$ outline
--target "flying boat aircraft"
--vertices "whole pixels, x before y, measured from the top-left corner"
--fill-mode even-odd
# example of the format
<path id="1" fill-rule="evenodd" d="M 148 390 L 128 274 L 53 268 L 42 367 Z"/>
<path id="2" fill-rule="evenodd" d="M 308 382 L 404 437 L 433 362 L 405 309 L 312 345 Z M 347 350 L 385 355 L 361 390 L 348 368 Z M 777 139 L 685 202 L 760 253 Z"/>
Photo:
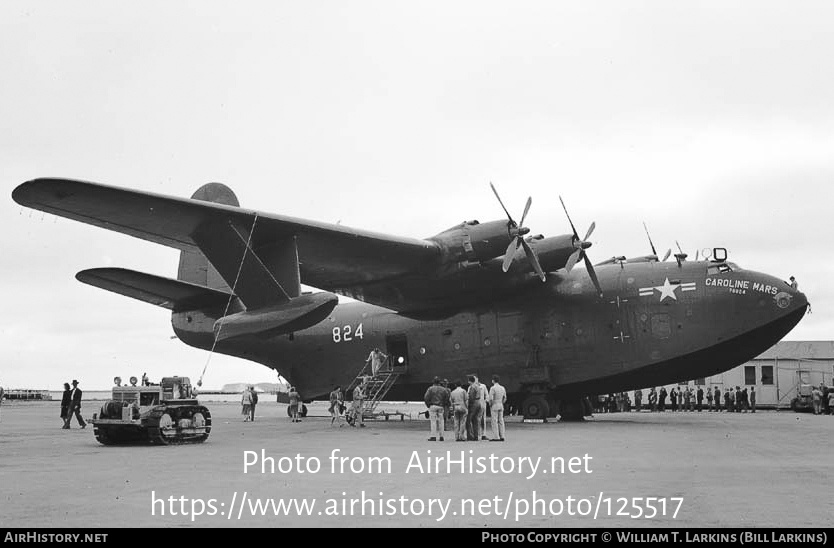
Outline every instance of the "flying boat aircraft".
<path id="1" fill-rule="evenodd" d="M 95 268 L 77 273 L 78 281 L 170 309 L 175 336 L 191 346 L 255 361 L 273 369 L 294 385 L 305 401 L 327 397 L 333 386 L 351 385 L 371 349 L 378 346 L 389 355 L 397 378 L 387 394 L 387 400 L 420 400 L 435 376 L 458 381 L 473 373 L 485 380 L 498 373 L 512 405 L 527 418 L 541 419 L 558 414 L 567 420 L 586 414 L 582 401 L 588 395 L 629 390 L 719 374 L 760 354 L 787 334 L 802 318 L 809 304 L 805 295 L 775 276 L 744 269 L 727 260 L 726 250 L 717 247 L 701 260 L 690 261 L 682 251 L 673 262 L 659 259 L 652 243 L 652 255 L 630 259 L 621 256 L 593 266 L 587 254 L 593 223 L 581 239 L 562 201 L 572 232 L 555 236 L 531 235 L 524 222 L 531 205 L 530 198 L 518 223 L 491 187 L 508 218 L 487 222 L 467 221 L 424 239 L 395 236 L 242 208 L 232 190 L 220 183 L 205 184 L 189 199 L 71 179 L 43 178 L 25 182 L 12 191 L 13 200 L 22 205 L 181 250 L 177 279 L 120 268 Z M 358 301 L 339 304 L 339 294 Z M 302 292 L 302 284 L 317 290 Z"/>

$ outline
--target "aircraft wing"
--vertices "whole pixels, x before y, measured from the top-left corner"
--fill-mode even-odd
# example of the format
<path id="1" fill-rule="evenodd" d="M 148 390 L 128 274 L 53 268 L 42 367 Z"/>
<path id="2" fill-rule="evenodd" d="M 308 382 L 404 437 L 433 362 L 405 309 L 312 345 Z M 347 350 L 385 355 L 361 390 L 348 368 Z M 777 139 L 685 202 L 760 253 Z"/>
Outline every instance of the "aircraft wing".
<path id="1" fill-rule="evenodd" d="M 233 296 L 229 293 L 182 281 L 120 268 L 98 268 L 81 271 L 75 277 L 81 282 L 143 301 L 178 312 L 214 306 L 223 308 Z"/>
<path id="2" fill-rule="evenodd" d="M 331 224 L 294 218 L 218 203 L 171 196 L 70 179 L 40 178 L 21 184 L 12 193 L 13 199 L 21 205 L 182 250 L 199 250 L 194 234 L 203 227 L 226 223 L 251 230 L 254 224 L 251 245 L 256 250 L 289 237 L 296 237 L 301 280 L 303 284 L 327 290 L 358 286 L 390 279 L 417 271 L 440 254 L 436 243 L 425 240 L 393 236 Z"/>

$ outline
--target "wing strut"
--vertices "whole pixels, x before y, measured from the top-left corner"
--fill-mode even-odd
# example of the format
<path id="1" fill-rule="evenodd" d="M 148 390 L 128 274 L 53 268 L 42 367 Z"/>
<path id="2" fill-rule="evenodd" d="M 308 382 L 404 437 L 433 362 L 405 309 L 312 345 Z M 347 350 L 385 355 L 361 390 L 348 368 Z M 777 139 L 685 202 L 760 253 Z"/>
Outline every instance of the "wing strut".
<path id="1" fill-rule="evenodd" d="M 258 213 L 255 212 L 254 217 L 247 241 L 231 290 L 224 312 L 223 317 L 227 316 L 232 300 L 235 295 L 235 290 L 243 268 L 247 253 L 250 249 L 251 241 L 258 218 Z M 215 331 L 214 340 L 202 372 L 197 382 L 198 387 L 202 387 L 202 380 L 208 366 L 217 344 L 222 326 L 222 322 Z"/>

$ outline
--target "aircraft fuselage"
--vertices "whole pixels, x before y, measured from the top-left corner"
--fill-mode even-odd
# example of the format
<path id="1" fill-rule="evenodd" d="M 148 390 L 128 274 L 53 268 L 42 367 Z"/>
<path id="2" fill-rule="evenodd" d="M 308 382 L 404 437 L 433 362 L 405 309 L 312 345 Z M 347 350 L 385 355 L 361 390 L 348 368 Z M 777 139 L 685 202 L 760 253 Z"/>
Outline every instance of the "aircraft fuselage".
<path id="1" fill-rule="evenodd" d="M 485 382 L 496 373 L 513 400 L 531 391 L 559 398 L 633 389 L 710 376 L 733 367 L 763 352 L 784 336 L 802 318 L 807 306 L 806 296 L 774 277 L 723 263 L 685 261 L 603 265 L 596 269 L 604 295 L 600 299 L 585 271 L 549 273 L 546 284 L 529 275 L 527 290 L 517 296 L 493 302 L 489 307 L 426 320 L 412 318 L 362 302 L 339 304 L 327 319 L 309 329 L 271 338 L 241 337 L 217 344 L 216 351 L 261 363 L 276 370 L 296 386 L 305 400 L 326 396 L 335 385 L 348 386 L 361 369 L 371 349 L 377 346 L 397 360 L 402 357 L 401 375 L 389 393 L 389 400 L 420 400 L 435 376 L 458 382 L 472 372 Z M 172 320 L 177 336 L 189 345 L 209 349 L 214 341 L 212 326 L 220 311 L 174 313 Z"/>

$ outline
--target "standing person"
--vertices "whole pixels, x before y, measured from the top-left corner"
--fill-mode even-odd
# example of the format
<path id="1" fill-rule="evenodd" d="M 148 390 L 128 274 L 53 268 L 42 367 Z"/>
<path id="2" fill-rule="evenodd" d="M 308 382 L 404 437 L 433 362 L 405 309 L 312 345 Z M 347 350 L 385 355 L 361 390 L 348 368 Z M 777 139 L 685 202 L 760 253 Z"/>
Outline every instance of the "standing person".
<path id="1" fill-rule="evenodd" d="M 378 347 L 375 347 L 370 353 L 366 360 L 366 364 L 370 364 L 371 368 L 372 376 L 376 376 L 381 367 L 384 362 L 388 357 L 386 354 L 382 353 Z"/>
<path id="2" fill-rule="evenodd" d="M 475 375 L 470 375 L 468 378 L 469 383 L 468 394 L 468 414 L 467 418 L 468 430 L 468 439 L 471 441 L 480 441 L 482 436 L 481 427 L 481 416 L 483 411 L 481 404 L 482 393 Z"/>
<path id="3" fill-rule="evenodd" d="M 243 422 L 249 422 L 251 418 L 251 410 L 252 400 L 250 388 L 247 384 L 244 389 L 242 394 L 241 403 L 242 404 L 241 415 L 244 417 Z"/>
<path id="4" fill-rule="evenodd" d="M 720 390 L 718 386 L 714 387 L 714 392 L 713 396 L 715 409 L 716 413 L 721 411 L 721 394 Z"/>
<path id="5" fill-rule="evenodd" d="M 344 427 L 344 422 L 342 422 L 342 408 L 344 399 L 343 396 L 341 386 L 336 386 L 331 392 L 329 397 L 330 403 L 329 411 L 331 415 L 331 427 L 338 421 L 340 427 Z"/>
<path id="6" fill-rule="evenodd" d="M 677 411 L 678 393 L 674 387 L 673 387 L 669 394 L 670 400 L 670 408 L 672 412 Z M 681 401 L 682 403 L 682 396 Z"/>
<path id="7" fill-rule="evenodd" d="M 63 422 L 62 429 L 69 429 L 69 412 L 71 405 L 71 393 L 70 384 L 65 382 L 63 386 L 64 386 L 64 390 L 62 396 L 61 405 L 60 416 Z"/>
<path id="8" fill-rule="evenodd" d="M 360 384 L 354 388 L 352 406 L 351 412 L 353 416 L 353 421 L 351 425 L 355 427 L 359 424 L 359 427 L 365 427 L 364 420 L 364 414 L 363 409 L 364 405 L 366 379 L 363 378 Z"/>
<path id="9" fill-rule="evenodd" d="M 826 415 L 830 414 L 830 410 L 828 401 L 829 399 L 829 388 L 821 382 L 820 387 L 822 393 L 821 402 L 821 410 L 822 414 Z"/>
<path id="10" fill-rule="evenodd" d="M 481 383 L 476 374 L 476 383 L 478 384 L 481 395 L 480 401 L 481 403 L 480 428 L 482 441 L 486 441 L 488 439 L 486 436 L 486 424 L 487 404 L 489 397 L 489 392 L 485 384 Z"/>
<path id="11" fill-rule="evenodd" d="M 76 380 L 72 380 L 72 388 L 70 396 L 70 405 L 65 424 L 66 428 L 69 429 L 72 418 L 74 415 L 82 429 L 86 428 L 86 423 L 80 413 L 82 396 L 83 392 L 78 386 L 79 382 Z"/>
<path id="12" fill-rule="evenodd" d="M 289 410 L 292 423 L 300 422 L 299 415 L 299 408 L 301 404 L 300 400 L 300 396 L 295 387 L 291 386 L 289 390 L 288 396 L 289 400 Z"/>
<path id="13" fill-rule="evenodd" d="M 713 393 L 711 388 L 706 389 L 705 397 L 706 395 L 707 405 L 708 411 L 712 412 L 713 410 Z"/>
<path id="14" fill-rule="evenodd" d="M 258 402 L 258 395 L 253 384 L 248 388 L 250 388 L 251 407 L 250 408 L 250 421 L 254 422 L 255 418 L 255 409 Z"/>
<path id="15" fill-rule="evenodd" d="M 734 400 L 735 404 L 735 412 L 739 413 L 741 412 L 742 400 L 740 388 L 739 386 L 736 386 L 735 392 L 735 396 Z"/>
<path id="16" fill-rule="evenodd" d="M 819 415 L 821 412 L 821 403 L 822 393 L 818 386 L 814 386 L 812 393 L 812 397 L 813 411 L 814 415 Z"/>
<path id="17" fill-rule="evenodd" d="M 642 390 L 640 389 L 636 389 L 635 391 L 634 389 L 634 394 L 635 408 L 637 412 L 640 412 L 642 407 Z"/>
<path id="18" fill-rule="evenodd" d="M 424 401 L 427 408 L 430 424 L 430 436 L 427 441 L 444 441 L 444 418 L 445 410 L 450 406 L 449 390 L 441 385 L 441 381 L 439 377 L 434 377 L 432 386 L 429 387 L 424 395 Z"/>
<path id="19" fill-rule="evenodd" d="M 493 438 L 489 441 L 505 441 L 505 437 L 504 406 L 506 402 L 506 391 L 504 387 L 499 384 L 500 377 L 496 374 L 492 376 L 492 385 L 489 391 L 489 398 Z"/>
<path id="20" fill-rule="evenodd" d="M 698 412 L 702 412 L 702 404 L 704 397 L 704 390 L 699 385 L 696 395 L 696 408 Z"/>
<path id="21" fill-rule="evenodd" d="M 756 396 L 755 387 L 751 387 L 750 395 L 749 397 L 750 401 L 751 413 L 755 413 L 756 407 Z"/>
<path id="22" fill-rule="evenodd" d="M 834 389 L 830 390 L 829 391 L 828 397 L 829 409 L 829 414 L 834 414 Z"/>
<path id="23" fill-rule="evenodd" d="M 449 404 L 444 410 L 443 416 L 444 420 L 444 430 L 453 430 L 453 413 L 451 405 L 451 401 L 449 398 Z M 450 385 L 449 380 L 444 378 L 441 382 L 441 386 L 445 388 L 450 395 L 455 386 L 455 382 Z"/>
<path id="24" fill-rule="evenodd" d="M 692 393 L 688 384 L 684 392 L 684 400 L 685 404 L 682 410 L 688 412 L 692 410 L 691 404 L 692 402 Z"/>
<path id="25" fill-rule="evenodd" d="M 466 430 L 468 409 L 468 396 L 467 392 L 464 388 L 466 385 L 465 381 L 453 389 L 450 395 L 450 400 L 453 410 L 455 437 L 456 441 L 467 441 L 467 434 Z"/>
<path id="26" fill-rule="evenodd" d="M 661 412 L 665 411 L 667 392 L 663 385 L 660 389 L 658 399 L 659 403 L 658 404 L 658 410 Z"/>
<path id="27" fill-rule="evenodd" d="M 650 411 L 653 412 L 657 411 L 657 393 L 655 387 L 651 387 L 648 399 L 650 407 Z"/>

